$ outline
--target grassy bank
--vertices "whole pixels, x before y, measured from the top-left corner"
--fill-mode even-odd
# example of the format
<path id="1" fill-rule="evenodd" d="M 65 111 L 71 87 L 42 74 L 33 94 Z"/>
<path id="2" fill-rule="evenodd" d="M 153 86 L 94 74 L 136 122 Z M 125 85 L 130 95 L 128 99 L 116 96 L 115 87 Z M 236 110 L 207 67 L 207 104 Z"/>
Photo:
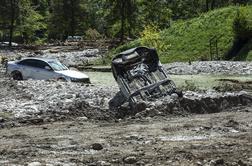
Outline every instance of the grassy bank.
<path id="1" fill-rule="evenodd" d="M 159 31 L 159 35 L 158 44 L 168 46 L 158 50 L 159 52 L 160 58 L 163 63 L 166 63 L 178 61 L 210 60 L 209 41 L 213 36 L 220 37 L 218 41 L 219 55 L 222 59 L 225 55 L 231 48 L 234 42 L 235 36 L 233 29 L 233 23 L 237 13 L 242 11 L 251 26 L 252 26 L 252 6 L 238 7 L 231 6 L 224 8 L 211 11 L 191 20 L 181 21 L 174 22 L 171 27 L 160 32 Z M 132 47 L 138 46 L 142 44 L 142 38 L 134 41 L 127 44 L 121 46 L 111 51 L 111 55 Z M 239 59 L 244 60 L 251 60 L 251 50 L 249 53 L 245 55 L 241 53 L 242 58 Z M 153 46 L 150 43 L 149 46 Z"/>

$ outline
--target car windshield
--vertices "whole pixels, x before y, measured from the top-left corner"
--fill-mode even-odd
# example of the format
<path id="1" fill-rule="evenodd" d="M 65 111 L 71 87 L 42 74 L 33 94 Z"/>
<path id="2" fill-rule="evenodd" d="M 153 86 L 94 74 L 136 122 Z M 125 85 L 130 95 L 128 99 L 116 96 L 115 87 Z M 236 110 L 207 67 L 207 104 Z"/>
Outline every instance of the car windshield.
<path id="1" fill-rule="evenodd" d="M 55 72 L 56 71 L 68 70 L 68 68 L 64 65 L 62 64 L 58 61 L 48 61 L 49 64 Z"/>

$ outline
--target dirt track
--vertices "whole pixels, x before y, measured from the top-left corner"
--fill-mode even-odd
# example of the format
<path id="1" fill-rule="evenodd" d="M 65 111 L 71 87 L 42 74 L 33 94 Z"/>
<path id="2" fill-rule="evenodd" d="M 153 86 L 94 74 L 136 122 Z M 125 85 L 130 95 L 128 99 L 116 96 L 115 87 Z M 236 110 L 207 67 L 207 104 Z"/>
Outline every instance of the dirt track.
<path id="1" fill-rule="evenodd" d="M 131 119 L 119 121 L 117 123 L 95 122 L 91 122 L 81 118 L 74 120 L 49 124 L 6 129 L 0 130 L 0 165 L 12 165 L 10 164 L 24 165 L 28 164 L 33 165 L 115 165 L 131 164 L 138 165 L 221 165 L 252 165 L 252 108 L 242 107 L 215 114 L 193 115 L 185 117 L 161 117 L 141 119 Z"/>

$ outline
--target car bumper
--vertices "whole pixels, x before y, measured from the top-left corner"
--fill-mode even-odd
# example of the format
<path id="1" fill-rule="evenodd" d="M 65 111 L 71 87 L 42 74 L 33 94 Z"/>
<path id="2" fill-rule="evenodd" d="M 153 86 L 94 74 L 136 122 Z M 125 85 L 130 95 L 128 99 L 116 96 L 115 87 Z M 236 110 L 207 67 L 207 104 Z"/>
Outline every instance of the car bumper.
<path id="1" fill-rule="evenodd" d="M 81 79 L 71 79 L 72 82 L 87 83 L 87 84 L 91 83 L 89 78 L 83 78 Z"/>

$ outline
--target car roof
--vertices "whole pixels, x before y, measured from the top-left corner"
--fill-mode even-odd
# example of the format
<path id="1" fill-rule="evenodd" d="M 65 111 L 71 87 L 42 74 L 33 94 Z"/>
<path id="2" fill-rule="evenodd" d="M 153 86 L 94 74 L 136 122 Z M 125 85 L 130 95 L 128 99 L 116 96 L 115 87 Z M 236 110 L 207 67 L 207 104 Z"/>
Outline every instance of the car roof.
<path id="1" fill-rule="evenodd" d="M 59 61 L 55 58 L 48 58 L 34 57 L 26 57 L 28 58 L 24 58 L 19 61 L 28 60 L 39 60 L 47 62 L 54 61 Z"/>
<path id="2" fill-rule="evenodd" d="M 141 47 L 137 47 L 129 49 L 118 54 L 121 55 L 126 55 L 131 54 L 138 50 L 145 49 L 146 50 L 150 50 L 150 48 L 142 46 Z"/>

